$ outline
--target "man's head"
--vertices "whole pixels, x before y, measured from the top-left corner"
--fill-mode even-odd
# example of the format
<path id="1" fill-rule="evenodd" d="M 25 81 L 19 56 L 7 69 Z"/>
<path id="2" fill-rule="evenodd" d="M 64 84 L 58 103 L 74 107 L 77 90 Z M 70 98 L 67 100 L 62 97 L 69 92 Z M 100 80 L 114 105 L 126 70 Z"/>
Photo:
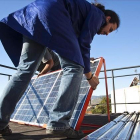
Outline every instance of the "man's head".
<path id="1" fill-rule="evenodd" d="M 97 33 L 97 34 L 101 35 L 99 34 L 103 35 L 107 35 L 118 28 L 120 25 L 120 21 L 119 17 L 114 11 L 110 10 L 105 10 L 105 13 L 104 11 L 106 18 L 106 22 L 105 23 L 100 29 Z"/>
<path id="2" fill-rule="evenodd" d="M 105 10 L 104 13 L 106 17 L 106 21 L 104 25 L 103 25 L 97 33 L 97 34 L 101 35 L 99 34 L 103 35 L 107 35 L 118 28 L 120 25 L 120 21 L 119 17 L 114 11 L 110 10 Z"/>
<path id="3" fill-rule="evenodd" d="M 98 34 L 107 35 L 118 28 L 120 25 L 120 21 L 119 17 L 114 11 L 110 10 L 105 10 L 105 8 L 102 4 L 96 3 L 97 4 L 92 3 L 92 5 L 96 6 L 98 8 L 105 14 L 106 20 L 105 24 L 101 27 L 97 33 Z"/>

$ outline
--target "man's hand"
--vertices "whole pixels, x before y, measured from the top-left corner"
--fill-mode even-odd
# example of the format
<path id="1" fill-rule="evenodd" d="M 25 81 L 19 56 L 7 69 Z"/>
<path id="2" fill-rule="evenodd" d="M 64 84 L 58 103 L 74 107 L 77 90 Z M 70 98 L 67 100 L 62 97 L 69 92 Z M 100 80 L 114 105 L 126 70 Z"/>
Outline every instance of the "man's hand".
<path id="1" fill-rule="evenodd" d="M 93 90 L 95 90 L 96 89 L 98 84 L 99 84 L 99 80 L 98 77 L 94 76 L 89 80 L 88 81 Z"/>
<path id="2" fill-rule="evenodd" d="M 45 74 L 39 73 L 37 76 L 37 78 Z"/>
<path id="3" fill-rule="evenodd" d="M 88 73 L 85 74 L 85 75 L 87 79 L 90 79 L 88 81 L 93 90 L 95 90 L 98 84 L 99 84 L 99 80 L 97 76 L 92 76 L 92 73 L 90 72 Z"/>
<path id="4" fill-rule="evenodd" d="M 47 61 L 45 66 L 41 72 L 39 73 L 37 77 L 41 76 L 49 72 L 53 66 L 54 64 L 53 59 L 51 59 Z"/>
<path id="5" fill-rule="evenodd" d="M 96 59 L 92 57 L 91 56 L 90 60 L 93 61 Z"/>

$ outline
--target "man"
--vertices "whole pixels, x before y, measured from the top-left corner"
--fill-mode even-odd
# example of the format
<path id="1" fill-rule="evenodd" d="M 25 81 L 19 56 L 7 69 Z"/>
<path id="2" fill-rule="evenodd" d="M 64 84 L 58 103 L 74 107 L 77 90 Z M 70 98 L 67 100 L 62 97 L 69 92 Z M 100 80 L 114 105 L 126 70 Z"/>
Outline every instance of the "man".
<path id="1" fill-rule="evenodd" d="M 95 90 L 99 82 L 98 78 L 91 73 L 90 68 L 90 44 L 92 41 L 94 36 L 97 34 L 107 35 L 118 28 L 120 23 L 119 17 L 114 11 L 110 10 L 106 10 L 100 5 L 93 5 L 85 0 L 36 0 L 36 1 L 15 12 L 11 13 L 8 17 L 4 18 L 0 23 L 0 38 L 5 49 L 14 64 L 18 68 L 17 73 L 13 75 L 3 93 L 0 94 L 0 129 L 3 136 L 5 131 L 5 130 L 9 129 L 8 124 L 12 113 L 18 101 L 23 94 L 27 87 L 29 83 L 31 78 L 34 74 L 38 67 L 45 53 L 47 47 L 56 52 L 60 60 L 61 68 L 63 69 L 63 73 L 59 89 L 58 94 L 57 100 L 50 113 L 49 120 L 47 126 L 46 135 L 50 134 L 54 136 L 64 136 L 68 138 L 75 138 L 77 139 L 83 137 L 83 133 L 80 131 L 76 131 L 70 127 L 69 122 L 76 104 L 80 86 L 83 74 L 84 73 L 91 87 Z M 11 135 L 10 130 L 9 133 L 5 133 Z"/>
<path id="2" fill-rule="evenodd" d="M 45 54 L 37 70 L 37 71 L 41 72 L 38 74 L 38 77 L 47 73 L 48 72 L 56 71 L 57 70 L 61 69 L 61 68 L 58 56 L 53 51 L 49 49 L 47 49 Z"/>

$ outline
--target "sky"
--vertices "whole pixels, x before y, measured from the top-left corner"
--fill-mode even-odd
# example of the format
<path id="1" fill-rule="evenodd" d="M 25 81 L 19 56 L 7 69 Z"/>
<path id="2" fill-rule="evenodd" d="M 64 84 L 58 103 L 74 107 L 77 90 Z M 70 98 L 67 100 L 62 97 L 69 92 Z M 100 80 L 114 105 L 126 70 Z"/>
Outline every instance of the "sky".
<path id="1" fill-rule="evenodd" d="M 138 0 L 97 0 L 97 1 L 105 6 L 105 9 L 108 9 L 113 10 L 119 15 L 121 23 L 119 28 L 118 29 L 107 36 L 99 35 L 95 35 L 95 36 L 91 44 L 91 57 L 97 58 L 102 56 L 105 60 L 106 64 L 106 69 L 111 69 L 125 67 L 136 66 L 140 65 L 140 27 L 140 1 Z M 33 1 L 34 0 L 0 0 L 0 19 L 4 18 L 5 17 L 12 12 L 13 12 L 19 9 Z M 128 87 L 131 83 L 134 76 L 130 76 L 132 77 L 116 78 L 115 81 L 115 88 L 118 89 Z M 0 41 L 0 64 L 9 66 L 14 67 L 14 66 L 9 58 L 6 53 Z M 133 68 L 135 69 L 116 71 L 114 73 L 115 76 L 119 75 L 134 74 L 140 73 L 140 68 Z M 105 81 L 100 79 L 100 83 L 96 90 L 94 91 L 93 95 L 105 95 Z M 3 76 L 0 75 L 0 86 L 1 92 L 2 92 L 7 83 L 8 79 L 7 77 Z M 0 73 L 8 74 L 12 74 L 11 75 L 15 73 L 15 71 L 3 68 L 0 67 Z M 112 89 L 112 79 L 108 79 L 108 88 L 109 94 L 111 93 Z M 111 76 L 111 72 L 107 72 L 107 76 Z M 99 76 L 99 77 L 103 77 L 103 76 L 102 72 Z M 92 0 L 87 0 L 90 2 L 95 2 Z"/>

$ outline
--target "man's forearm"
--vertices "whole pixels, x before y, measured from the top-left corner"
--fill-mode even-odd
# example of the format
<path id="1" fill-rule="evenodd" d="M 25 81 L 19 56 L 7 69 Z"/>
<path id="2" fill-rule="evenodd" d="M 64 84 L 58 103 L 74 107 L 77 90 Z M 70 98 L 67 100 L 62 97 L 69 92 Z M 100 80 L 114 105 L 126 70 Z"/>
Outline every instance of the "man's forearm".
<path id="1" fill-rule="evenodd" d="M 50 71 L 54 64 L 53 60 L 51 60 L 53 59 L 49 60 L 46 64 L 44 68 L 39 74 L 39 76 L 43 75 Z"/>

